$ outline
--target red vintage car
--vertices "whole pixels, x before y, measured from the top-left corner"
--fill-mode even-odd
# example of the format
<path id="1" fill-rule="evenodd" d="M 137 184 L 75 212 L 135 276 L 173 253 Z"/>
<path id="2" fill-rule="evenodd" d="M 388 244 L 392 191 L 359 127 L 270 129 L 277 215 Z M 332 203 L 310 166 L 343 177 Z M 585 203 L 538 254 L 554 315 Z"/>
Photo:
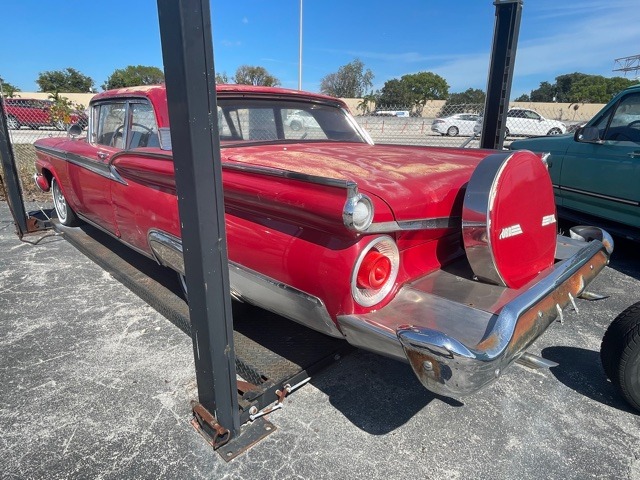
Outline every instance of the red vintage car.
<path id="1" fill-rule="evenodd" d="M 4 100 L 7 121 L 7 125 L 9 129 L 19 129 L 23 126 L 32 129 L 37 129 L 40 127 L 54 127 L 59 130 L 65 130 L 70 124 L 78 124 L 81 128 L 85 128 L 88 122 L 87 115 L 83 112 L 75 110 L 64 111 L 60 111 L 56 114 L 53 110 L 55 105 L 53 101 L 49 100 L 17 98 L 8 98 Z"/>
<path id="2" fill-rule="evenodd" d="M 373 144 L 367 132 L 358 125 L 343 102 L 331 97 L 282 89 L 231 85 L 217 87 L 231 295 L 359 347 L 408 362 L 427 389 L 452 397 L 472 393 L 498 378 L 509 364 L 516 360 L 545 363 L 525 350 L 577 298 L 608 261 L 614 243 L 605 231 L 583 227 L 570 238 L 558 236 L 552 186 L 543 159 L 533 153 Z M 184 270 L 166 94 L 163 85 L 106 91 L 92 98 L 87 138 L 48 138 L 37 141 L 36 182 L 43 191 L 51 190 L 59 221 L 66 226 L 86 221 L 184 277 Z M 292 128 L 291 116 L 313 119 Z"/>

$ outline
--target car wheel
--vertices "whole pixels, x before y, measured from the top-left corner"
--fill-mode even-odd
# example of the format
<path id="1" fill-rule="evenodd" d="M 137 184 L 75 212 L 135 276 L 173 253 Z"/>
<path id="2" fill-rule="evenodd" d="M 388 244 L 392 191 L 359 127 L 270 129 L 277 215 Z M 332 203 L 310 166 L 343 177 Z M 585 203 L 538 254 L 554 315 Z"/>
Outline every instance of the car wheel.
<path id="1" fill-rule="evenodd" d="M 561 129 L 554 127 L 546 134 L 552 136 L 558 135 L 561 135 L 562 133 Z"/>
<path id="2" fill-rule="evenodd" d="M 457 136 L 459 132 L 458 128 L 454 126 L 452 126 L 447 129 L 447 135 L 450 136 Z"/>
<path id="3" fill-rule="evenodd" d="M 302 123 L 300 121 L 294 120 L 290 123 L 290 128 L 295 131 L 299 131 L 302 127 Z"/>
<path id="4" fill-rule="evenodd" d="M 68 204 L 63 194 L 55 177 L 51 178 L 51 189 L 55 210 L 59 221 L 62 225 L 69 226 L 76 226 L 80 224 L 78 217 Z"/>
<path id="5" fill-rule="evenodd" d="M 636 410 L 640 410 L 640 301 L 628 308 L 615 318 L 605 333 L 601 344 L 600 353 L 601 360 L 605 373 L 612 383 L 620 392 L 626 401 Z"/>
<path id="6" fill-rule="evenodd" d="M 18 120 L 14 117 L 13 116 L 9 116 L 6 120 L 8 129 L 12 129 L 12 130 L 16 129 L 20 129 L 20 124 Z"/>

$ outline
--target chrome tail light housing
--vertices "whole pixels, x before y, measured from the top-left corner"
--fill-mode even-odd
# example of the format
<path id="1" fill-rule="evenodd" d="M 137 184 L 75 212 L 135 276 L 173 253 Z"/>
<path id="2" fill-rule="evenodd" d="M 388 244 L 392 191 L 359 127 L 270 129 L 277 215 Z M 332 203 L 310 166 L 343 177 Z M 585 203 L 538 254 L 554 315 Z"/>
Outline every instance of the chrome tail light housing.
<path id="1" fill-rule="evenodd" d="M 351 278 L 351 292 L 356 303 L 364 307 L 370 307 L 381 302 L 392 290 L 398 274 L 400 257 L 398 248 L 393 238 L 385 235 L 377 237 L 371 240 L 360 253 L 355 263 Z"/>

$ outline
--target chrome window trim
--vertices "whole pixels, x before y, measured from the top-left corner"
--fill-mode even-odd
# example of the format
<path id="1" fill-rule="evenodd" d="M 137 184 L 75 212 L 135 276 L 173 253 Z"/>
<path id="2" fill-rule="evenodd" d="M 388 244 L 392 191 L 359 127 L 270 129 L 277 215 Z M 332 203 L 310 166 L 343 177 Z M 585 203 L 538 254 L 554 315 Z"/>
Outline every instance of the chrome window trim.
<path id="1" fill-rule="evenodd" d="M 344 108 L 341 109 L 347 117 L 348 121 L 353 128 L 359 133 L 366 143 L 370 145 L 374 145 L 374 141 L 368 132 L 361 126 L 358 123 L 350 112 Z M 350 143 L 355 143 L 354 141 Z"/>

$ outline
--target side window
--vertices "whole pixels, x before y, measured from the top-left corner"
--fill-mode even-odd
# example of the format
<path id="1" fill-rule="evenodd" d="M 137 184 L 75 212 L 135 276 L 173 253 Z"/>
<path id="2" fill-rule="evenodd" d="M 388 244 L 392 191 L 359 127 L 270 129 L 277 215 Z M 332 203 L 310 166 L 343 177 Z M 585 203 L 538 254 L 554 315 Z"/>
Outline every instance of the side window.
<path id="1" fill-rule="evenodd" d="M 92 142 L 99 145 L 109 146 L 119 148 L 124 148 L 124 144 L 123 137 L 124 133 L 126 105 L 123 101 L 116 103 L 106 103 L 97 105 L 93 107 L 93 129 L 91 133 Z"/>
<path id="2" fill-rule="evenodd" d="M 129 148 L 152 147 L 160 147 L 159 143 L 158 130 L 153 109 L 149 103 L 133 103 L 130 105 L 131 111 L 131 126 L 128 135 L 128 142 Z"/>
<path id="3" fill-rule="evenodd" d="M 603 137 L 604 140 L 640 142 L 640 93 L 634 93 L 626 96 L 619 102 L 611 118 L 608 129 Z M 607 115 L 596 125 L 602 131 L 600 123 L 604 120 L 606 128 Z"/>
<path id="4" fill-rule="evenodd" d="M 220 122 L 220 136 L 221 140 L 248 140 L 265 141 L 278 139 L 277 131 L 273 108 L 234 108 L 224 112 L 219 111 L 218 117 Z"/>
<path id="5" fill-rule="evenodd" d="M 540 120 L 541 118 L 537 113 L 529 110 L 525 110 L 527 111 L 523 111 L 524 117 L 528 119 L 536 120 Z"/>

